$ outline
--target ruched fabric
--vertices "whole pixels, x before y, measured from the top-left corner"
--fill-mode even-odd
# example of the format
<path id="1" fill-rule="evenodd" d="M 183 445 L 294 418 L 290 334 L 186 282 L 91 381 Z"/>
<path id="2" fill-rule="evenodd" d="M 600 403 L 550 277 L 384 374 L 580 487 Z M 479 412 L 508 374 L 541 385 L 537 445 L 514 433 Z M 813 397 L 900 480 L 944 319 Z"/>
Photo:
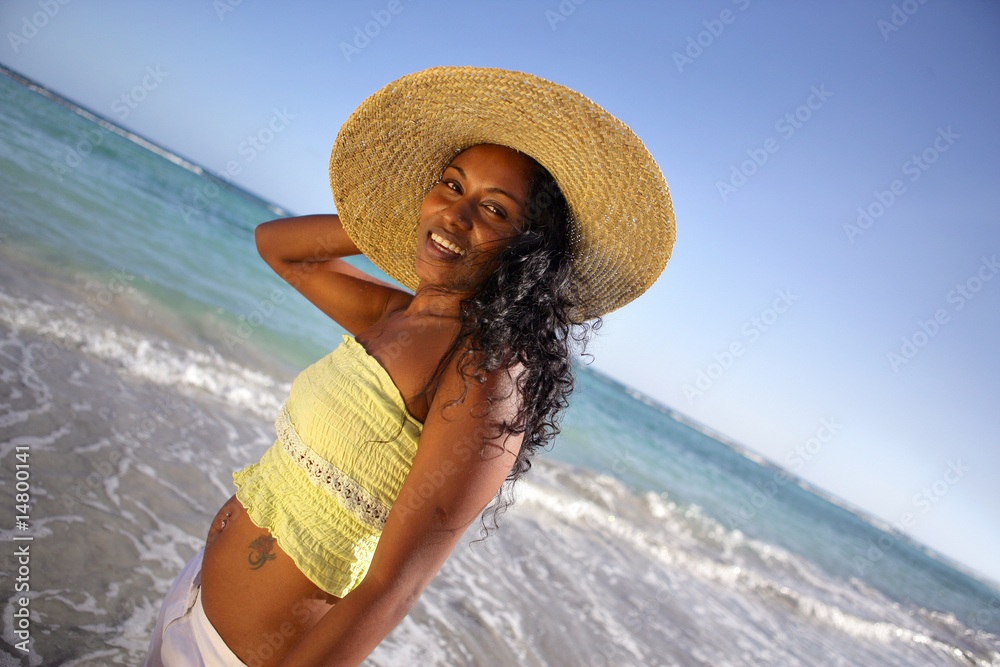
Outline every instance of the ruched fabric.
<path id="1" fill-rule="evenodd" d="M 303 371 L 292 384 L 290 395 L 276 419 L 277 440 L 258 462 L 234 474 L 238 497 L 255 525 L 266 528 L 307 577 L 325 592 L 341 598 L 356 587 L 365 576 L 386 519 L 413 462 L 423 425 L 407 412 L 403 398 L 384 368 L 351 336 L 345 335 L 341 346 Z"/>

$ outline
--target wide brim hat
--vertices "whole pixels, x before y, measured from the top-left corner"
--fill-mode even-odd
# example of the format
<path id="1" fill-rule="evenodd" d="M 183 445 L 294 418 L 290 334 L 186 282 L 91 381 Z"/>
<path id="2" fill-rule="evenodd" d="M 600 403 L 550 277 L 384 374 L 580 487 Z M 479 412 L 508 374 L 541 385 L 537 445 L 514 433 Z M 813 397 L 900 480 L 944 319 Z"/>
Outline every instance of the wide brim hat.
<path id="1" fill-rule="evenodd" d="M 367 98 L 341 127 L 333 151 L 329 170 L 336 209 L 346 232 L 367 257 L 402 285 L 415 290 L 419 281 L 415 271 L 416 237 L 422 201 L 455 155 L 471 146 L 488 143 L 506 146 L 531 156 L 552 174 L 566 199 L 571 213 L 570 244 L 573 268 L 572 291 L 582 320 L 598 317 L 629 303 L 648 289 L 665 268 L 675 240 L 675 220 L 668 186 L 655 160 L 638 137 L 625 124 L 586 97 L 570 89 L 530 74 L 491 68 L 435 67 L 402 77 Z"/>

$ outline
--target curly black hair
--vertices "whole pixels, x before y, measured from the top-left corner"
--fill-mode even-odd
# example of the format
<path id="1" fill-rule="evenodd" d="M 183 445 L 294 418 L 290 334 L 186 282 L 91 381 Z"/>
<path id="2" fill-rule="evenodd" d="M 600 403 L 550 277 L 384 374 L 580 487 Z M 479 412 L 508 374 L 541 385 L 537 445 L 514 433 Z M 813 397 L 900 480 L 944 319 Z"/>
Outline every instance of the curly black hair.
<path id="1" fill-rule="evenodd" d="M 589 322 L 579 319 L 580 304 L 576 302 L 572 288 L 572 259 L 569 239 L 571 220 L 569 207 L 553 176 L 536 161 L 527 197 L 525 218 L 521 233 L 479 268 L 474 292 L 460 303 L 460 331 L 442 360 L 439 371 L 457 354 L 457 367 L 465 382 L 481 380 L 491 373 L 519 367 L 513 389 L 520 395 L 519 408 L 514 418 L 503 421 L 500 434 L 523 435 L 523 441 L 511 474 L 482 518 L 484 536 L 490 533 L 485 519 L 492 509 L 492 527 L 497 529 L 501 515 L 513 504 L 513 485 L 530 469 L 532 456 L 540 449 L 549 446 L 560 431 L 560 422 L 574 386 L 573 355 L 583 353 L 592 332 L 601 326 L 600 319 Z"/>

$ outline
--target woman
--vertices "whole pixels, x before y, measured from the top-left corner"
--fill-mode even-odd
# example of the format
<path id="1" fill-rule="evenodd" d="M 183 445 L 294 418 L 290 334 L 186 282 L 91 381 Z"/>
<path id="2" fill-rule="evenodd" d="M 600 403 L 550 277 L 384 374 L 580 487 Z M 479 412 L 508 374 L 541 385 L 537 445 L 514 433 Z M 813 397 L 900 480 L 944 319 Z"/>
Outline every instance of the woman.
<path id="1" fill-rule="evenodd" d="M 668 260 L 675 232 L 669 193 L 657 166 L 636 136 L 602 108 L 571 90 L 527 74 L 479 68 L 435 68 L 397 80 L 365 101 L 340 130 L 331 163 L 331 180 L 339 214 L 277 220 L 257 227 L 259 253 L 274 270 L 350 333 L 340 347 L 299 375 L 276 422 L 278 440 L 259 462 L 234 475 L 237 491 L 214 518 L 205 549 L 186 566 L 163 605 L 147 664 L 356 665 L 402 620 L 467 529 L 494 497 L 505 508 L 501 491 L 528 469 L 532 452 L 550 442 L 572 386 L 570 357 L 586 335 L 584 323 L 628 302 L 650 286 Z M 362 252 L 414 294 L 374 279 L 339 259 Z"/>

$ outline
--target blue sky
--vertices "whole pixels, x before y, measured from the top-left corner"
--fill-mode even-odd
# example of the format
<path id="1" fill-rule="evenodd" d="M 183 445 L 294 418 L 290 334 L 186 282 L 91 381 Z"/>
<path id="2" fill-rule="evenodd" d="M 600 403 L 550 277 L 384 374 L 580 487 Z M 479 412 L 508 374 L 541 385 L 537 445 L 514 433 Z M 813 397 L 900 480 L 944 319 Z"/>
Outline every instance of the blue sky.
<path id="1" fill-rule="evenodd" d="M 490 66 L 531 72 L 579 90 L 628 123 L 647 144 L 671 185 L 678 223 L 678 240 L 668 270 L 646 296 L 609 317 L 593 348 L 598 368 L 892 524 L 911 514 L 909 534 L 998 581 L 1000 544 L 1000 357 L 996 345 L 1000 322 L 1000 204 L 995 193 L 1000 139 L 1000 5 L 990 2 L 761 2 L 757 0 L 657 3 L 564 0 L 492 3 L 369 0 L 362 2 L 71 2 L 11 0 L 0 5 L 0 61 L 55 90 L 297 213 L 332 211 L 326 165 L 339 126 L 366 95 L 404 74 L 438 64 Z"/>

